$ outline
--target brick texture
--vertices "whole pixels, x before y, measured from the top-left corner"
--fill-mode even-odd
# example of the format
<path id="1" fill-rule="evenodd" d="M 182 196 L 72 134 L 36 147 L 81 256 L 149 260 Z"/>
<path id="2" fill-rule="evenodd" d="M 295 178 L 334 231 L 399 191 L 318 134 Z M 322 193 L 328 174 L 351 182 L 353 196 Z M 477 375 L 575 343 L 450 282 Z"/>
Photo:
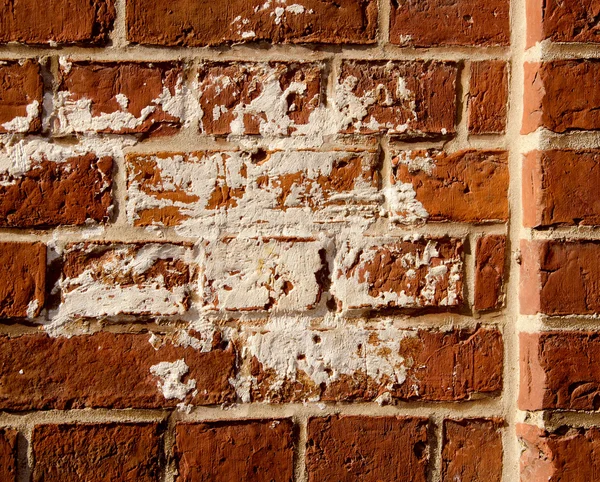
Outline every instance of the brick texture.
<path id="1" fill-rule="evenodd" d="M 316 417 L 308 421 L 308 437 L 306 459 L 309 482 L 324 481 L 354 480 L 360 478 L 366 482 L 376 482 L 381 480 L 410 481 L 427 481 L 427 465 L 429 457 L 427 428 L 428 424 L 427 419 L 402 417 L 333 416 L 324 418 Z"/>
<path id="2" fill-rule="evenodd" d="M 152 423 L 138 424 L 57 424 L 39 425 L 34 428 L 32 439 L 32 448 L 34 464 L 32 481 L 39 482 L 63 481 L 80 478 L 83 473 L 86 479 L 93 479 L 153 482 L 159 480 L 159 450 L 160 438 L 158 425 Z"/>
<path id="3" fill-rule="evenodd" d="M 17 482 L 17 433 L 15 430 L 7 429 L 0 429 L 0 476 L 3 481 L 10 482 Z"/>
<path id="4" fill-rule="evenodd" d="M 471 63 L 470 72 L 470 77 L 468 107 L 468 126 L 471 134 L 499 134 L 505 132 L 507 119 L 508 97 L 508 66 L 506 62 L 500 61 L 480 61 Z"/>
<path id="5" fill-rule="evenodd" d="M 489 235 L 477 239 L 476 250 L 475 283 L 475 300 L 474 305 L 477 310 L 487 310 L 501 307 L 503 303 L 503 290 L 506 256 L 506 236 L 500 235 Z"/>
<path id="6" fill-rule="evenodd" d="M 0 134 L 7 133 L 25 133 L 37 131 L 41 126 L 40 114 L 42 105 L 43 85 L 39 66 L 36 61 L 28 60 L 22 63 L 16 62 L 8 62 L 0 64 Z"/>
<path id="7" fill-rule="evenodd" d="M 204 481 L 225 482 L 233 479 L 240 480 L 292 482 L 294 472 L 294 444 L 296 435 L 293 422 L 289 419 L 275 419 L 271 420 L 254 420 L 195 423 L 179 423 L 176 428 L 176 443 L 175 454 L 178 472 L 177 481 L 199 482 Z"/>

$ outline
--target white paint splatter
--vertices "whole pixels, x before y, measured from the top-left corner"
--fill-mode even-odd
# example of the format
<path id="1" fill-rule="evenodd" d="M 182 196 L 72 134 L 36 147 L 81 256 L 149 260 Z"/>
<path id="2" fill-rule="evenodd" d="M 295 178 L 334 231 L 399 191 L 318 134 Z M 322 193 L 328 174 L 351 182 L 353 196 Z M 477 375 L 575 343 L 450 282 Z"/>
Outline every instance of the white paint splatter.
<path id="1" fill-rule="evenodd" d="M 150 372 L 161 379 L 157 384 L 163 395 L 168 400 L 175 399 L 184 400 L 188 394 L 196 388 L 196 380 L 192 379 L 183 384 L 182 379 L 188 372 L 189 368 L 183 359 L 172 362 L 162 362 L 150 367 Z"/>

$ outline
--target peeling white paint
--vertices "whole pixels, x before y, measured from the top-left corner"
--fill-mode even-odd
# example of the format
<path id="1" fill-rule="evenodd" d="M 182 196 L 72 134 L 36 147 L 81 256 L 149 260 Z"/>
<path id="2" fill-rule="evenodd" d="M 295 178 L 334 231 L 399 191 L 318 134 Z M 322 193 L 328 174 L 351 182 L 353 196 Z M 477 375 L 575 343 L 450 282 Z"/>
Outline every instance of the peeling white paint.
<path id="1" fill-rule="evenodd" d="M 162 362 L 150 367 L 150 373 L 160 378 L 157 385 L 167 400 L 175 399 L 184 400 L 188 394 L 196 389 L 196 380 L 191 379 L 184 383 L 182 381 L 183 377 L 188 373 L 189 368 L 183 359 L 172 362 Z"/>
<path id="2" fill-rule="evenodd" d="M 9 121 L 2 124 L 2 126 L 7 132 L 16 133 L 24 133 L 28 132 L 30 128 L 32 123 L 39 117 L 40 113 L 40 105 L 39 101 L 35 100 L 26 106 L 26 116 L 20 117 L 16 117 Z"/>

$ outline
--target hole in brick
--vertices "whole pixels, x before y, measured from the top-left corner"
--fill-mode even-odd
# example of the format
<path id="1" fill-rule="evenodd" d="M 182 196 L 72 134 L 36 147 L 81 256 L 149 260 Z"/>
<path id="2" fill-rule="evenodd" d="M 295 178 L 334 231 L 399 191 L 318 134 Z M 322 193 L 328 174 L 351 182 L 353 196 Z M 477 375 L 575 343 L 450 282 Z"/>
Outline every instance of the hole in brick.
<path id="1" fill-rule="evenodd" d="M 313 342 L 317 344 L 321 342 L 321 340 L 320 336 L 316 335 L 314 335 L 313 338 Z"/>
<path id="2" fill-rule="evenodd" d="M 413 446 L 413 450 L 416 457 L 420 459 L 424 457 L 425 456 L 427 451 L 427 447 L 426 443 L 422 442 L 419 442 Z"/>
<path id="3" fill-rule="evenodd" d="M 251 154 L 251 158 L 252 162 L 259 165 L 265 162 L 269 157 L 269 155 L 267 151 L 263 149 L 258 149 L 257 151 Z"/>

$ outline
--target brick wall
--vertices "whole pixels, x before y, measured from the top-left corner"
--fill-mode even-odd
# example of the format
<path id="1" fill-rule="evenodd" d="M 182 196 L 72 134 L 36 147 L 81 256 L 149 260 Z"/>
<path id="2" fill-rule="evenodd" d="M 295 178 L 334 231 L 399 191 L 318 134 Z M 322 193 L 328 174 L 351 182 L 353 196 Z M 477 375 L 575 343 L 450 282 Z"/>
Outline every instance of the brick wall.
<path id="1" fill-rule="evenodd" d="M 0 480 L 5 482 L 94 480 L 145 481 L 445 482 L 594 481 L 600 470 L 600 211 L 600 105 L 599 2 L 519 0 L 277 0 L 181 1 L 129 0 L 15 0 L 0 4 Z"/>

